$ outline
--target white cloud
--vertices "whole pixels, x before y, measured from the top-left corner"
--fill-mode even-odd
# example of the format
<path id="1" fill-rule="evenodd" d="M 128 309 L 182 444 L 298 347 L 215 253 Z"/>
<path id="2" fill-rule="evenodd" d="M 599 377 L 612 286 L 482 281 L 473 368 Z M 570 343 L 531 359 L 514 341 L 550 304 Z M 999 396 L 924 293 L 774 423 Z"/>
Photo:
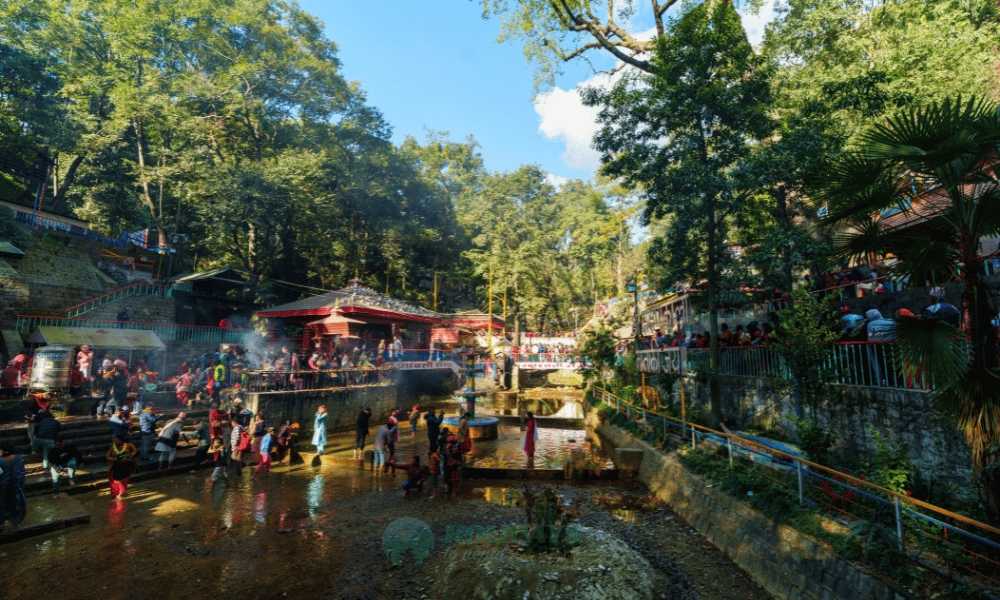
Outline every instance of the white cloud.
<path id="1" fill-rule="evenodd" d="M 545 177 L 545 182 L 552 186 L 558 190 L 565 184 L 570 181 L 570 178 L 560 175 L 552 173 L 547 173 Z"/>
<path id="2" fill-rule="evenodd" d="M 607 87 L 622 74 L 623 70 L 618 70 L 615 75 L 597 74 L 579 83 L 572 89 L 555 87 L 536 96 L 534 100 L 534 108 L 540 119 L 538 131 L 547 139 L 561 141 L 565 147 L 561 158 L 569 167 L 587 171 L 596 171 L 600 165 L 600 155 L 592 146 L 593 137 L 599 128 L 597 121 L 597 109 L 583 105 L 580 92 L 585 87 Z M 776 16 L 776 5 L 781 0 L 765 0 L 759 11 L 753 13 L 743 10 L 740 14 L 750 42 L 756 47 L 762 42 L 765 28 Z M 633 34 L 640 39 L 652 39 L 656 33 L 655 27 Z"/>
<path id="3" fill-rule="evenodd" d="M 740 11 L 741 19 L 749 40 L 755 48 L 759 47 L 762 42 L 766 26 L 776 18 L 776 10 L 778 0 L 766 0 L 755 14 L 745 9 Z"/>
<path id="4" fill-rule="evenodd" d="M 578 169 L 593 171 L 597 169 L 600 163 L 598 152 L 592 148 L 592 139 L 598 128 L 597 121 L 597 109 L 583 104 L 580 94 L 580 89 L 590 84 L 594 78 L 590 78 L 570 90 L 555 87 L 536 96 L 534 100 L 534 108 L 540 119 L 539 132 L 549 140 L 561 140 L 565 148 L 562 157 L 568 166 Z"/>

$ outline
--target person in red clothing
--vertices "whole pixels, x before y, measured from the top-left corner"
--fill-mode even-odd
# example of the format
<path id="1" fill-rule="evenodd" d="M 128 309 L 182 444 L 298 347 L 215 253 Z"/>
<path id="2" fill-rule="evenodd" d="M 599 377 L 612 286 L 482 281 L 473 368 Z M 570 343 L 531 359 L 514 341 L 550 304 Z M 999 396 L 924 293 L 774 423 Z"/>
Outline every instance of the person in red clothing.
<path id="1" fill-rule="evenodd" d="M 135 457 L 138 450 L 122 436 L 116 436 L 106 455 L 109 465 L 108 479 L 112 498 L 114 499 L 124 496 L 127 490 L 129 480 L 135 469 Z"/>
<path id="2" fill-rule="evenodd" d="M 189 368 L 178 378 L 175 390 L 176 397 L 179 404 L 183 407 L 187 407 L 192 383 L 192 378 L 190 370 Z"/>
<path id="3" fill-rule="evenodd" d="M 222 434 L 222 427 L 224 415 L 218 408 L 218 403 L 214 402 L 210 406 L 208 417 L 209 421 L 210 435 L 211 439 L 220 438 Z"/>
<path id="4" fill-rule="evenodd" d="M 525 434 L 523 448 L 528 460 L 528 468 L 533 468 L 534 464 L 534 455 L 538 438 L 537 423 L 532 412 L 526 412 Z"/>
<path id="5" fill-rule="evenodd" d="M 93 362 L 93 351 L 90 345 L 84 343 L 77 354 L 77 369 L 81 376 L 83 381 L 88 382 L 92 380 L 93 376 L 92 370 Z"/>

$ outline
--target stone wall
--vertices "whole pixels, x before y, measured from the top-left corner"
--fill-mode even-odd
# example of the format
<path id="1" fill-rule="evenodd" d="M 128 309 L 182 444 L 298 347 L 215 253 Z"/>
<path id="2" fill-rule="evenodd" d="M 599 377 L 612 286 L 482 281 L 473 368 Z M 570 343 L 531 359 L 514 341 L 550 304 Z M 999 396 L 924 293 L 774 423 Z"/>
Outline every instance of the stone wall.
<path id="1" fill-rule="evenodd" d="M 633 448 L 643 451 L 638 477 L 651 491 L 776 598 L 792 600 L 891 600 L 904 598 L 886 584 L 852 564 L 838 558 L 830 546 L 785 525 L 777 524 L 745 503 L 708 484 L 698 476 L 686 470 L 674 455 L 662 453 L 617 427 L 598 423 L 595 412 L 588 415 L 588 423 L 595 426 L 604 443 L 616 448 Z"/>
<path id="2" fill-rule="evenodd" d="M 0 268 L 0 324 L 6 328 L 12 326 L 16 314 L 22 312 L 58 312 L 117 285 L 115 281 L 100 271 L 95 264 L 101 248 L 90 241 L 49 233 L 31 232 L 28 242 L 19 245 L 25 252 L 25 257 L 4 259 Z"/>
<path id="3" fill-rule="evenodd" d="M 821 425 L 834 435 L 836 452 L 858 457 L 869 456 L 873 449 L 873 431 L 884 439 L 904 445 L 919 475 L 928 482 L 955 486 L 960 489 L 971 489 L 971 460 L 969 450 L 953 423 L 937 409 L 930 395 L 924 392 L 829 386 L 818 409 L 818 418 Z M 761 378 L 723 378 L 721 386 L 724 420 L 731 429 L 757 428 L 781 432 L 793 439 L 795 434 L 794 417 L 798 416 L 787 387 Z M 676 404 L 680 385 L 685 385 L 687 407 L 706 415 L 710 413 L 710 393 L 708 383 L 691 377 L 677 382 L 669 394 L 661 394 Z"/>
<path id="4" fill-rule="evenodd" d="M 279 423 L 286 419 L 300 422 L 303 433 L 300 439 L 304 440 L 311 436 L 314 415 L 318 406 L 325 403 L 328 410 L 327 428 L 329 432 L 350 430 L 354 428 L 358 412 L 366 406 L 372 409 L 372 423 L 377 423 L 386 419 L 391 411 L 398 407 L 397 386 L 389 384 L 342 390 L 316 390 L 252 393 L 248 395 L 247 405 L 250 410 L 255 412 L 262 411 L 270 423 Z"/>

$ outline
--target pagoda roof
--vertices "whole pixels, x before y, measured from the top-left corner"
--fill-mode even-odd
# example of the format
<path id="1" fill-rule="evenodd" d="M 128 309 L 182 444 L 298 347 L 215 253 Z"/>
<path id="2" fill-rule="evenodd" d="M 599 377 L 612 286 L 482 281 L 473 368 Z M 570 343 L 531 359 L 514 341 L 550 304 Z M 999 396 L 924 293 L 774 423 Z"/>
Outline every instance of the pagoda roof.
<path id="1" fill-rule="evenodd" d="M 267 318 L 281 318 L 311 316 L 326 316 L 336 313 L 345 313 L 368 314 L 374 316 L 388 318 L 399 318 L 422 321 L 434 321 L 443 317 L 439 313 L 377 292 L 371 288 L 361 285 L 359 281 L 353 279 L 347 287 L 276 306 L 257 312 L 257 316 Z"/>

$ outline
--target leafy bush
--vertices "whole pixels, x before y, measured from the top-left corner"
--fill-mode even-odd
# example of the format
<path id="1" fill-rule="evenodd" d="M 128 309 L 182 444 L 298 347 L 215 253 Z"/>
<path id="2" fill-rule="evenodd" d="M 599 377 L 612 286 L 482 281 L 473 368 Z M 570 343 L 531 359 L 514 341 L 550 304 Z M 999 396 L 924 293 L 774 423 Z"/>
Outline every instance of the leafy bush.
<path id="1" fill-rule="evenodd" d="M 830 464 L 830 450 L 833 445 L 834 439 L 831 433 L 819 425 L 815 418 L 805 418 L 803 419 L 793 419 L 800 448 L 805 452 L 810 460 L 823 464 Z"/>
<path id="2" fill-rule="evenodd" d="M 907 489 L 914 470 L 905 445 L 894 443 L 883 436 L 875 429 L 870 429 L 869 434 L 873 440 L 874 450 L 869 459 L 867 467 L 871 481 L 881 486 L 899 493 L 907 493 Z"/>

